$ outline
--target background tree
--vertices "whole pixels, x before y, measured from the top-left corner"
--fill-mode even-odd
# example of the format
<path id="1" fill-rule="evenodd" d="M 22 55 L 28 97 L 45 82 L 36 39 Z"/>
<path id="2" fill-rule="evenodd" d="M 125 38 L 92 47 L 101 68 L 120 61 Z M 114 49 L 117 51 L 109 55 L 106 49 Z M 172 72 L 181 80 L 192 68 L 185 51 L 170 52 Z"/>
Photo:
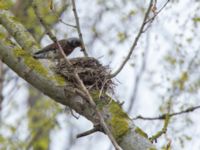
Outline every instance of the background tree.
<path id="1" fill-rule="evenodd" d="M 174 149 L 187 149 L 193 145 L 195 150 L 200 148 L 197 139 L 199 132 L 197 129 L 198 121 L 197 113 L 188 114 L 188 112 L 196 110 L 199 106 L 198 101 L 199 97 L 199 88 L 200 84 L 199 67 L 200 60 L 198 36 L 199 24 L 199 2 L 195 1 L 172 1 L 166 5 L 166 1 L 153 2 L 156 6 L 155 13 L 151 10 L 150 18 L 154 16 L 164 5 L 165 7 L 153 20 L 155 21 L 145 26 L 145 31 L 138 43 L 126 65 L 116 78 L 118 83 L 116 87 L 115 92 L 112 96 L 120 100 L 124 100 L 123 108 L 135 119 L 134 122 L 139 126 L 151 137 L 152 135 L 161 136 L 157 140 L 156 146 L 159 150 L 162 147 Z M 46 149 L 65 149 L 89 149 L 93 149 L 93 143 L 103 144 L 105 148 L 109 148 L 109 141 L 102 135 L 97 133 L 78 140 L 73 139 L 77 134 L 90 128 L 91 124 L 81 117 L 77 120 L 72 116 L 68 108 L 64 110 L 63 106 L 51 101 L 21 79 L 15 74 L 5 65 L 0 65 L 1 69 L 0 73 L 1 77 L 0 83 L 1 101 L 1 147 L 13 149 L 23 148 Z M 81 29 L 83 36 L 89 55 L 100 59 L 103 64 L 110 65 L 113 71 L 117 70 L 127 55 L 132 44 L 140 28 L 143 17 L 148 7 L 148 3 L 141 1 L 109 1 L 100 0 L 96 1 L 77 1 L 77 11 L 79 15 Z M 58 39 L 73 36 L 78 36 L 76 28 L 68 26 L 70 25 L 76 25 L 72 9 L 72 5 L 70 1 L 38 1 L 38 8 L 41 15 L 45 22 L 54 32 Z M 15 1 L 2 0 L 0 4 L 1 9 L 9 9 L 14 14 L 16 21 L 24 25 L 38 43 L 45 45 L 51 41 L 35 15 L 32 5 L 32 1 L 21 0 Z M 10 45 L 17 45 L 16 41 L 21 46 L 14 36 L 6 31 L 6 27 L 1 26 L 0 31 L 0 35 L 1 41 Z M 79 56 L 83 56 L 83 53 L 76 52 L 70 57 Z M 169 124 L 167 127 L 166 116 L 171 116 Z M 32 46 L 30 43 L 25 49 Z M 160 134 L 166 131 L 166 134 Z M 87 142 L 92 139 L 93 142 Z"/>

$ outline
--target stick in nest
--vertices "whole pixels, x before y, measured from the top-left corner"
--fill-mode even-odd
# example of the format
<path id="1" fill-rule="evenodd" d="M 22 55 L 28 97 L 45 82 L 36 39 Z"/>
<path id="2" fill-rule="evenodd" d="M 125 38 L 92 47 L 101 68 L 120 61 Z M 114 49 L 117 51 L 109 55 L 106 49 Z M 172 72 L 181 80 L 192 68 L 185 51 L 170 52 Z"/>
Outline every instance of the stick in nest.
<path id="1" fill-rule="evenodd" d="M 114 84 L 112 80 L 107 78 L 109 72 L 109 68 L 102 65 L 97 59 L 90 57 L 81 57 L 77 58 L 70 59 L 72 66 L 68 68 L 65 61 L 62 61 L 55 65 L 54 70 L 56 73 L 61 75 L 65 77 L 65 79 L 75 85 L 76 85 L 76 81 L 74 78 L 72 71 L 72 69 L 76 68 L 76 71 L 86 87 L 87 87 L 88 90 L 100 90 L 100 95 L 104 92 L 109 91 L 107 90 L 113 91 Z"/>

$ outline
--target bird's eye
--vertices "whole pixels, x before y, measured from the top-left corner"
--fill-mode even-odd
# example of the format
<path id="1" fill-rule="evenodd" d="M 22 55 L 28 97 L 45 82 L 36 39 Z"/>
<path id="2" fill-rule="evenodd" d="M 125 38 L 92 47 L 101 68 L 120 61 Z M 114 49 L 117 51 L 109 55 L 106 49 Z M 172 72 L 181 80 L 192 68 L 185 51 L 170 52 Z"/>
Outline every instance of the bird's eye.
<path id="1" fill-rule="evenodd" d="M 80 44 L 80 42 L 78 41 L 74 41 L 73 44 L 75 46 L 79 46 Z"/>

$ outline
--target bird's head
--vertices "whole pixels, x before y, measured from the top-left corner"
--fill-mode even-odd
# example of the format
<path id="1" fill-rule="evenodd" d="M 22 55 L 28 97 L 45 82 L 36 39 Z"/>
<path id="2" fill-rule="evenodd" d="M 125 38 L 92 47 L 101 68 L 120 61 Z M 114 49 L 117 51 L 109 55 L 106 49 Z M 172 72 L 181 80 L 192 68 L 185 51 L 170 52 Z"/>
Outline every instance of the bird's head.
<path id="1" fill-rule="evenodd" d="M 83 46 L 81 40 L 78 38 L 74 38 L 76 37 L 72 38 L 68 38 L 67 40 L 69 45 L 73 48 L 81 47 L 79 48 L 83 49 Z"/>

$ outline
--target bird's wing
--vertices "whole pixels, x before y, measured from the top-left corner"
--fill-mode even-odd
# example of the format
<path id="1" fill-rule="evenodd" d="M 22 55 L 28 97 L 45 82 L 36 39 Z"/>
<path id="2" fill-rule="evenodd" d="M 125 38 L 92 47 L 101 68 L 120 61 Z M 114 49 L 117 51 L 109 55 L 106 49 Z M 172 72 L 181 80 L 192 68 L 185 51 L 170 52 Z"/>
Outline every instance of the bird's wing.
<path id="1" fill-rule="evenodd" d="M 56 43 L 53 43 L 45 47 L 41 50 L 35 53 L 34 53 L 33 57 L 37 59 L 50 59 L 48 58 L 53 59 L 51 58 L 59 59 L 60 57 L 60 52 L 58 51 L 58 47 Z M 63 45 L 67 43 L 66 40 L 61 40 L 59 41 L 58 41 L 61 46 L 63 47 L 66 45 Z"/>

